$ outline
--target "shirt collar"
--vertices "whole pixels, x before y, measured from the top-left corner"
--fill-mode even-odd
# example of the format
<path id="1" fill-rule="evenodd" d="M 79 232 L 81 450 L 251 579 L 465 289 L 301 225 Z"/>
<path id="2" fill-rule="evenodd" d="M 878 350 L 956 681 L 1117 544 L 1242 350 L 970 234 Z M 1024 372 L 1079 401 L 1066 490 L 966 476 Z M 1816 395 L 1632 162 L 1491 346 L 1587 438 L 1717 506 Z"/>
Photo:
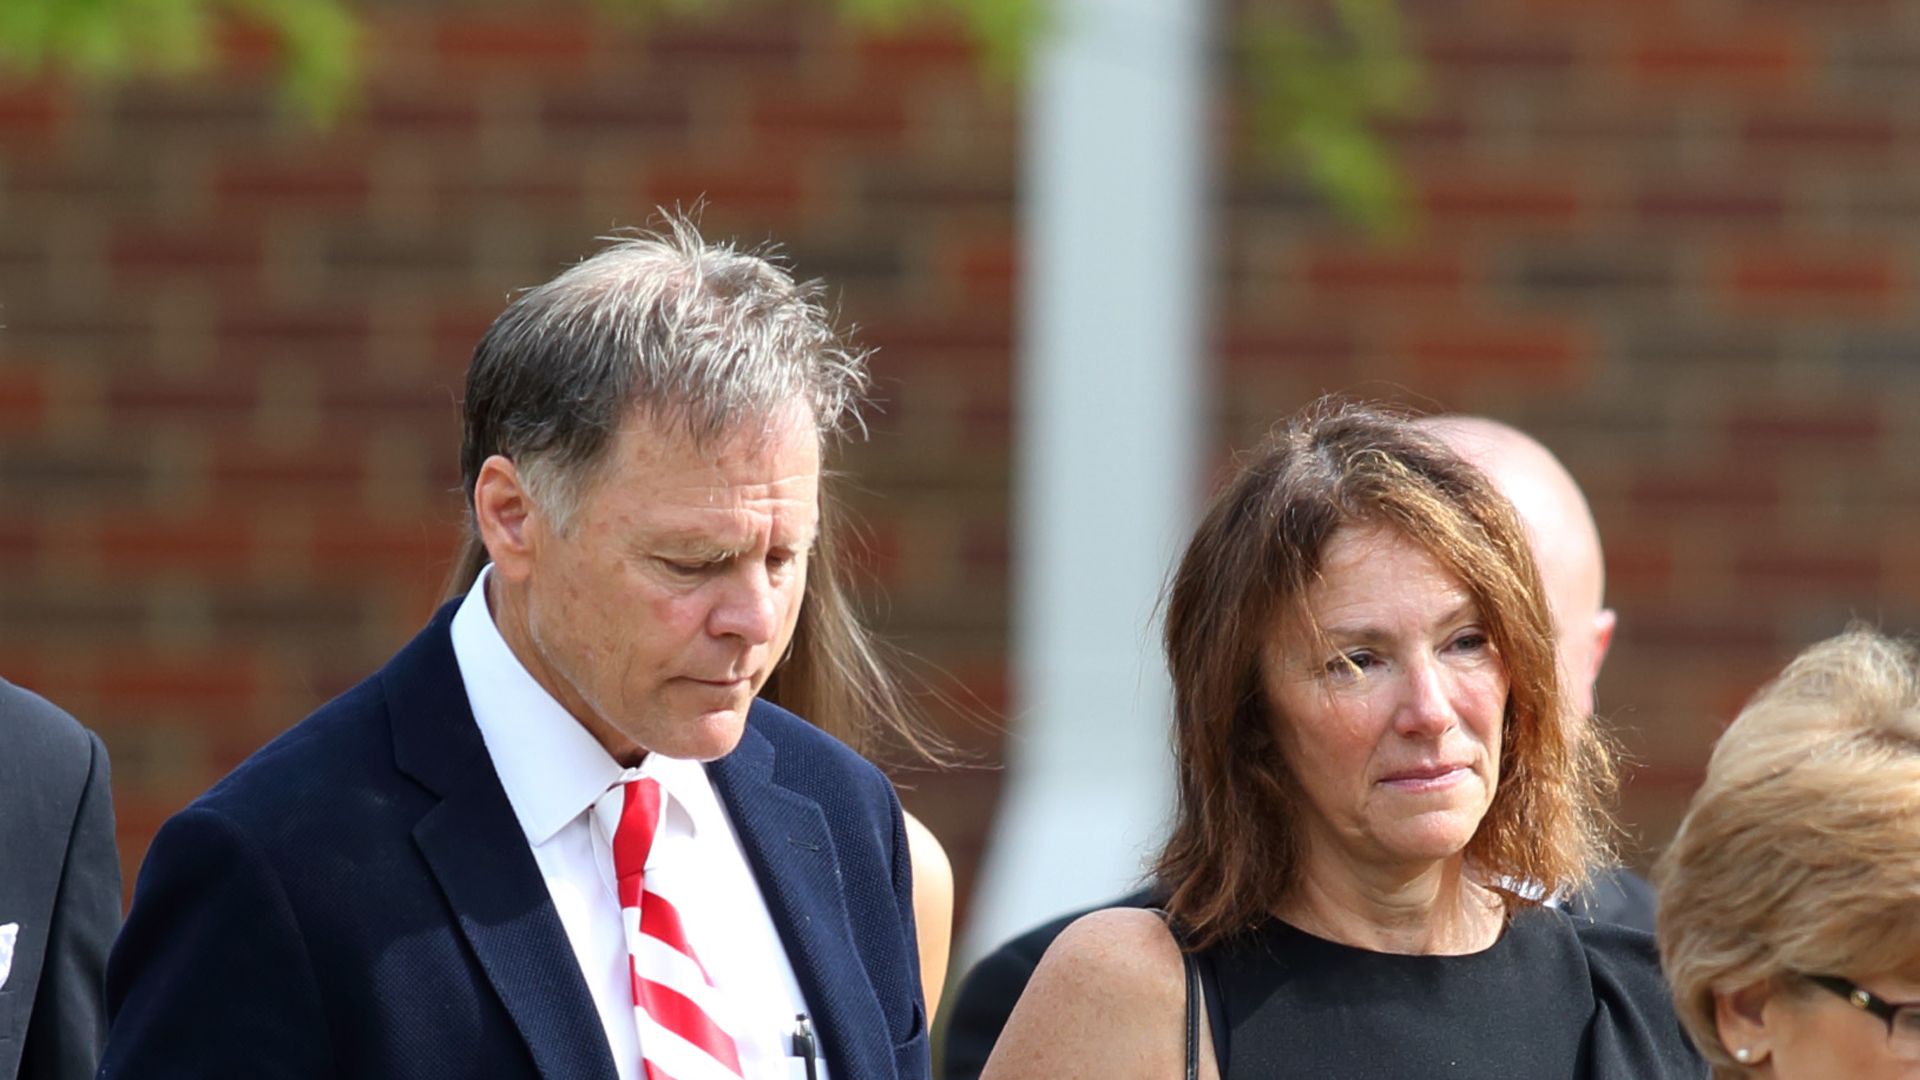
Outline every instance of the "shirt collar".
<path id="1" fill-rule="evenodd" d="M 665 795 L 663 802 L 664 825 L 668 833 L 697 837 L 720 822 L 721 809 L 703 766 L 697 761 L 670 758 L 650 752 L 640 766 L 621 770 L 614 782 L 624 784 L 643 777 L 653 778 Z M 618 826 L 623 802 L 618 799 L 600 799 L 591 806 L 606 837 L 612 838 Z"/>
<path id="2" fill-rule="evenodd" d="M 657 753 L 649 753 L 639 770 L 642 774 L 652 776 L 671 797 L 669 804 L 683 807 L 688 816 L 687 825 L 691 833 L 697 835 L 716 824 L 722 811 L 703 764 L 693 760 L 669 758 Z"/>
<path id="3" fill-rule="evenodd" d="M 688 825 L 696 833 L 722 812 L 702 763 L 649 753 L 637 769 L 624 769 L 576 719 L 534 679 L 505 641 L 491 615 L 485 591 L 493 566 L 484 567 L 451 622 L 452 643 L 471 709 L 507 798 L 532 847 L 542 845 L 589 808 L 613 785 L 642 775 L 653 776 L 690 818 Z"/>

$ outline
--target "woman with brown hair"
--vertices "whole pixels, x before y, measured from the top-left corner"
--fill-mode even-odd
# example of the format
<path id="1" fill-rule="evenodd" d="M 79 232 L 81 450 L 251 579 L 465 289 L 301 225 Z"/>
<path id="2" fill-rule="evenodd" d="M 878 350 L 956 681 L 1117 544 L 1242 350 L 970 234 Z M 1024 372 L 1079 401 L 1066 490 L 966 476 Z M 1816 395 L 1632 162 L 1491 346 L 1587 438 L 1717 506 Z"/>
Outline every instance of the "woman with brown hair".
<path id="1" fill-rule="evenodd" d="M 1603 851 L 1611 763 L 1595 734 L 1562 706 L 1550 618 L 1521 524 L 1487 479 L 1401 416 L 1378 408 L 1321 404 L 1295 418 L 1252 455 L 1214 501 L 1180 563 L 1167 602 L 1166 640 L 1175 693 L 1179 805 L 1173 832 L 1155 867 L 1168 911 L 1109 910 L 1080 919 L 1049 950 L 987 1065 L 984 1080 L 1354 1077 L 1409 1076 L 1656 1078 L 1704 1075 L 1673 1016 L 1647 935 L 1573 920 L 1541 903 L 1578 885 Z"/>
<path id="2" fill-rule="evenodd" d="M 1809 647 L 1751 701 L 1722 736 L 1682 827 L 1658 867 L 1660 942 L 1680 1016 L 1720 1080 L 1894 1080 L 1920 1077 L 1920 660 L 1912 647 L 1862 629 Z"/>

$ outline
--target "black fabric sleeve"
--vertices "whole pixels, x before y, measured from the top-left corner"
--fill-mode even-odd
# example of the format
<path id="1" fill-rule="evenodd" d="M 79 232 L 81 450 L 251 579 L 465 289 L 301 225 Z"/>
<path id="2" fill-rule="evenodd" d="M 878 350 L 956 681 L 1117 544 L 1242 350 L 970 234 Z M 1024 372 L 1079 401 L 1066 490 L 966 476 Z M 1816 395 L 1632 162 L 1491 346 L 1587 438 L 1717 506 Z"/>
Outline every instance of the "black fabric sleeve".
<path id="1" fill-rule="evenodd" d="M 306 945 L 279 879 L 259 847 L 228 818 L 210 809 L 190 807 L 167 822 L 155 839 L 139 875 L 133 907 L 108 963 L 107 988 L 110 1028 L 100 1076 L 104 1080 L 305 1080 L 333 1075 L 322 1003 Z"/>
<path id="2" fill-rule="evenodd" d="M 86 1080 L 95 1074 L 107 1024 L 102 989 L 107 956 L 121 919 L 122 878 L 115 839 L 108 757 L 99 739 L 88 732 L 90 759 L 87 777 L 66 849 L 37 991 L 22 1046 L 20 1080 Z"/>
<path id="3" fill-rule="evenodd" d="M 1576 924 L 1592 978 L 1595 1007 L 1588 1047 L 1589 1075 L 1593 1080 L 1704 1080 L 1710 1072 L 1679 1024 L 1668 986 L 1660 970 L 1655 940 L 1650 934 L 1612 924 Z"/>

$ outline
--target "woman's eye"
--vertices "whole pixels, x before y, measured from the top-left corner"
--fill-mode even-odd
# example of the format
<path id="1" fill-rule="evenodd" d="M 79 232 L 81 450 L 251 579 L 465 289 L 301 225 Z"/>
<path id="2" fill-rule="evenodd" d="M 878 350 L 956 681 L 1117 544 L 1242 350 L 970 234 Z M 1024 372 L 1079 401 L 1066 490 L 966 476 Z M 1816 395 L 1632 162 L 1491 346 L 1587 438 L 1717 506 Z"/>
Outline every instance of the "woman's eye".
<path id="1" fill-rule="evenodd" d="M 1489 639 L 1484 632 L 1472 631 L 1462 634 L 1454 640 L 1453 646 L 1456 651 L 1469 652 L 1479 651 L 1488 647 Z"/>
<path id="2" fill-rule="evenodd" d="M 1358 651 L 1339 655 L 1328 661 L 1325 667 L 1325 673 L 1335 677 L 1353 677 L 1364 673 L 1378 664 L 1378 658 L 1369 652 Z"/>

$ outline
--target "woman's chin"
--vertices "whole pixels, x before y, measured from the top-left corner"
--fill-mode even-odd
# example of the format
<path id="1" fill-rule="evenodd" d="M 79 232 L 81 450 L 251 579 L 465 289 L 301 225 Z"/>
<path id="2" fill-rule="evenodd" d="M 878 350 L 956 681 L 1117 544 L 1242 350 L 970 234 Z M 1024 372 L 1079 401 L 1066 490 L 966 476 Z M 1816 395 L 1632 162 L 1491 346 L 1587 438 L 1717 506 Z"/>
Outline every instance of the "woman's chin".
<path id="1" fill-rule="evenodd" d="M 1378 842 L 1390 858 L 1405 863 L 1439 863 L 1461 857 L 1477 831 L 1482 815 L 1476 812 L 1459 811 L 1424 814 L 1412 819 L 1399 821 L 1377 831 Z"/>

